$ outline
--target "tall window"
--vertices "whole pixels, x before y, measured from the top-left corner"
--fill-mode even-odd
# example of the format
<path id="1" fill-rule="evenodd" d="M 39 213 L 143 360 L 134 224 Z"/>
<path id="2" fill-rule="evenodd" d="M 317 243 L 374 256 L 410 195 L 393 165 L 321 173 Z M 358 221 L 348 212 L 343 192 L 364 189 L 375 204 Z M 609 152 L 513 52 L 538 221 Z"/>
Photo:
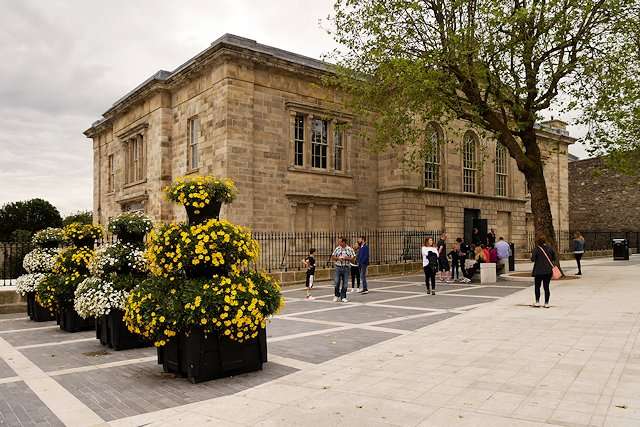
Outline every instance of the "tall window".
<path id="1" fill-rule="evenodd" d="M 496 149 L 495 167 L 496 177 L 496 184 L 495 182 L 497 196 L 507 196 L 507 152 L 506 147 L 498 143 Z"/>
<path id="2" fill-rule="evenodd" d="M 108 191 L 112 193 L 115 189 L 115 180 L 114 155 L 112 154 L 108 156 Z"/>
<path id="3" fill-rule="evenodd" d="M 199 166 L 199 147 L 200 125 L 199 117 L 195 117 L 189 120 L 189 132 L 188 139 L 189 143 L 188 152 L 188 169 L 191 170 L 197 169 Z"/>
<path id="4" fill-rule="evenodd" d="M 126 155 L 125 159 L 126 179 L 127 183 L 133 183 L 144 180 L 146 176 L 146 170 L 145 147 L 143 135 L 139 134 L 128 140 L 126 144 Z"/>
<path id="5" fill-rule="evenodd" d="M 334 169 L 338 171 L 343 171 L 343 166 L 344 138 L 344 134 L 343 130 L 337 127 L 334 134 Z"/>
<path id="6" fill-rule="evenodd" d="M 477 191 L 476 186 L 477 164 L 477 145 L 475 136 L 471 133 L 467 133 L 464 138 L 463 145 L 463 192 L 476 193 Z"/>
<path id="7" fill-rule="evenodd" d="M 304 115 L 297 113 L 294 120 L 294 166 L 304 166 Z"/>
<path id="8" fill-rule="evenodd" d="M 312 167 L 326 169 L 327 167 L 327 145 L 328 147 L 327 134 L 328 124 L 327 120 L 314 119 L 312 123 Z"/>
<path id="9" fill-rule="evenodd" d="M 425 156 L 424 183 L 425 188 L 432 189 L 440 189 L 441 151 L 441 141 L 440 134 L 435 126 L 433 125 L 429 128 L 428 141 L 428 147 Z"/>

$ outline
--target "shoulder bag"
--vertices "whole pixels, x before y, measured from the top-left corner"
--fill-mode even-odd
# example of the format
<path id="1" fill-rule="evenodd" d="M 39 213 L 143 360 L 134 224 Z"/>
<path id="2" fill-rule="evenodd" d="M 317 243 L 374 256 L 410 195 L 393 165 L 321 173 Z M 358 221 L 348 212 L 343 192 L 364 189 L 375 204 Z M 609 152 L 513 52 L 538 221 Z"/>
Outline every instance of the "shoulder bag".
<path id="1" fill-rule="evenodd" d="M 555 265 L 553 263 L 550 259 L 545 250 L 540 246 L 537 247 L 543 252 L 543 253 L 548 261 L 552 267 L 552 278 L 553 280 L 557 280 L 561 278 L 562 274 L 559 268 Z"/>

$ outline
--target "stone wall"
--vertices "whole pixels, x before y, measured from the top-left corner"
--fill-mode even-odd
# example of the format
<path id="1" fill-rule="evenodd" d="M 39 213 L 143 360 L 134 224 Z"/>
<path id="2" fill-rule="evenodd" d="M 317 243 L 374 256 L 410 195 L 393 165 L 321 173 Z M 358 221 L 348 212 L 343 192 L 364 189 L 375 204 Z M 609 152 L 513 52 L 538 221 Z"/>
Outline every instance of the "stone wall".
<path id="1" fill-rule="evenodd" d="M 640 231 L 640 178 L 627 176 L 615 171 L 611 170 L 604 165 L 602 158 L 595 158 L 575 161 L 569 163 L 569 217 L 571 230 L 612 231 Z"/>

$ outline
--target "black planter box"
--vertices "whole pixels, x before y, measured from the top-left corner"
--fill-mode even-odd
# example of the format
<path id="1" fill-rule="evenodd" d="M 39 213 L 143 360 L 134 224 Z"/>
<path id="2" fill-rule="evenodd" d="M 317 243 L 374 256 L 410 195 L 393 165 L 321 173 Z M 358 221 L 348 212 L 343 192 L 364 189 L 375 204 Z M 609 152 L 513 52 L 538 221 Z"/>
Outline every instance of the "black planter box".
<path id="1" fill-rule="evenodd" d="M 96 325 L 96 337 L 102 345 L 111 346 L 109 326 L 107 316 L 101 316 L 95 319 Z"/>
<path id="2" fill-rule="evenodd" d="M 36 301 L 35 292 L 31 292 L 26 295 L 27 299 L 27 311 L 29 316 L 32 321 L 38 322 L 42 322 L 55 320 L 55 314 L 43 307 Z"/>
<path id="3" fill-rule="evenodd" d="M 140 336 L 129 331 L 123 319 L 124 313 L 120 310 L 112 310 L 106 318 L 109 346 L 117 351 L 122 350 L 138 348 L 150 346 L 152 344 Z"/>
<path id="4" fill-rule="evenodd" d="M 62 308 L 58 313 L 58 317 L 60 329 L 64 331 L 73 333 L 76 332 L 92 330 L 96 327 L 96 323 L 94 318 L 82 319 L 73 308 Z"/>
<path id="5" fill-rule="evenodd" d="M 257 338 L 240 343 L 229 339 L 216 333 L 204 334 L 201 330 L 197 329 L 188 334 L 179 334 L 158 350 L 158 362 L 162 361 L 164 371 L 187 377 L 193 384 L 214 379 L 221 378 L 262 369 L 262 364 L 267 361 L 266 331 L 261 328 Z"/>

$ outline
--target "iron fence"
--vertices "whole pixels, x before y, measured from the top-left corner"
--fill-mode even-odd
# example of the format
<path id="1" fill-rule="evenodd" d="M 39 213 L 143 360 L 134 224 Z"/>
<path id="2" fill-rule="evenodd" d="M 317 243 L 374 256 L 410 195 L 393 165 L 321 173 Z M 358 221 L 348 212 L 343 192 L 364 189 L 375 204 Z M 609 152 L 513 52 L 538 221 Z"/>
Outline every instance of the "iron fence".
<path id="1" fill-rule="evenodd" d="M 614 232 L 616 231 L 580 231 L 585 240 L 585 251 L 606 250 L 610 250 L 614 247 L 612 243 L 613 239 L 622 238 L 627 240 L 630 248 L 634 248 L 636 253 L 640 253 L 640 232 L 624 231 Z M 574 238 L 574 231 L 556 231 L 556 239 L 561 253 L 567 253 L 572 252 L 573 248 L 572 242 Z M 532 233 L 528 233 L 528 248 L 530 252 L 535 246 L 535 235 Z"/>
<path id="2" fill-rule="evenodd" d="M 356 232 L 304 232 L 300 233 L 272 232 L 253 232 L 253 238 L 257 240 L 260 246 L 260 254 L 254 265 L 256 269 L 269 272 L 303 270 L 303 259 L 308 255 L 310 247 L 316 249 L 315 255 L 317 266 L 321 268 L 331 265 L 330 257 L 339 237 L 345 237 L 352 246 L 360 236 L 366 236 L 370 248 L 370 264 L 387 264 L 417 261 L 421 260 L 420 247 L 426 237 L 433 237 L 436 242 L 440 232 L 436 230 L 431 231 L 417 230 L 368 230 Z M 25 273 L 22 267 L 22 261 L 24 257 L 33 247 L 30 243 L 0 243 L 0 286 L 14 284 L 16 278 Z M 97 246 L 113 242 L 114 238 L 108 238 L 97 242 Z"/>

